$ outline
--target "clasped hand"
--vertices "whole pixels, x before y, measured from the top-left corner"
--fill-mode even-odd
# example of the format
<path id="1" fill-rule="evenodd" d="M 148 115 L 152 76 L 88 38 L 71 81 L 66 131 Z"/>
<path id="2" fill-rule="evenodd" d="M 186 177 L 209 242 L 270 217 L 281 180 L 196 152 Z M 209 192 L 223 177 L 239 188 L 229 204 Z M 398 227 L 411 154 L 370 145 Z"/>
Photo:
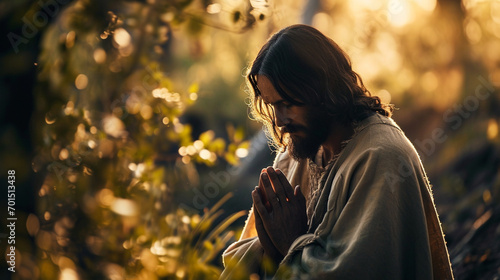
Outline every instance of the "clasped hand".
<path id="1" fill-rule="evenodd" d="M 307 232 L 307 220 L 305 199 L 299 187 L 292 187 L 281 170 L 268 167 L 261 172 L 259 184 L 252 193 L 256 228 L 260 242 L 263 247 L 266 254 L 274 260 L 279 263 L 283 257 L 287 254 L 289 248 L 296 238 Z"/>

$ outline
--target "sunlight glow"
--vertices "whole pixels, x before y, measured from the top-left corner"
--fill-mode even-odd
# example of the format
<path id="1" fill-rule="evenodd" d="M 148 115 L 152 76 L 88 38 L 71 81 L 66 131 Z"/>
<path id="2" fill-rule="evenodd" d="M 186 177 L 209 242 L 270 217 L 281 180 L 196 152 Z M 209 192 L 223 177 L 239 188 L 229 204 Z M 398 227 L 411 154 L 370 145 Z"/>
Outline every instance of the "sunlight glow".
<path id="1" fill-rule="evenodd" d="M 488 139 L 492 140 L 496 138 L 498 136 L 499 130 L 498 122 L 494 119 L 493 118 L 488 121 L 487 134 Z"/>
<path id="2" fill-rule="evenodd" d="M 429 71 L 430 72 L 426 72 L 421 78 L 421 84 L 424 90 L 428 92 L 432 92 L 437 89 L 439 82 L 435 74 L 434 73 Z"/>
<path id="3" fill-rule="evenodd" d="M 68 150 L 66 149 L 61 149 L 60 153 L 59 154 L 59 158 L 60 160 L 64 160 L 68 158 L 69 154 Z"/>
<path id="4" fill-rule="evenodd" d="M 435 9 L 437 2 L 436 0 L 414 0 L 415 3 L 424 10 L 428 12 L 432 12 Z"/>
<path id="5" fill-rule="evenodd" d="M 107 134 L 117 138 L 123 135 L 124 134 L 125 126 L 123 122 L 120 119 L 113 115 L 109 115 L 103 119 L 103 128 L 104 130 Z"/>
<path id="6" fill-rule="evenodd" d="M 93 56 L 94 60 L 99 64 L 104 63 L 106 60 L 106 56 L 107 56 L 105 51 L 101 48 L 98 48 L 94 51 Z"/>
<path id="7" fill-rule="evenodd" d="M 82 90 L 86 88 L 88 84 L 88 77 L 84 74 L 80 74 L 76 77 L 75 82 L 75 87 L 80 90 Z"/>
<path id="8" fill-rule="evenodd" d="M 115 197 L 114 196 L 113 192 L 109 189 L 105 188 L 98 192 L 97 197 L 97 199 L 101 205 L 106 207 L 111 206 L 111 205 L 113 202 Z"/>
<path id="9" fill-rule="evenodd" d="M 389 21 L 396 27 L 402 27 L 411 22 L 415 14 L 410 4 L 406 1 L 400 0 L 402 1 L 390 0 L 387 7 L 390 14 Z"/>
<path id="10" fill-rule="evenodd" d="M 138 213 L 138 207 L 136 203 L 132 200 L 120 198 L 115 198 L 110 208 L 112 211 L 120 215 L 125 216 L 136 216 Z"/>
<path id="11" fill-rule="evenodd" d="M 209 160 L 211 155 L 210 151 L 206 150 L 208 149 L 204 149 L 202 150 L 201 150 L 199 154 L 200 158 L 204 159 L 205 160 Z"/>
<path id="12" fill-rule="evenodd" d="M 213 4 L 208 5 L 206 9 L 209 14 L 216 14 L 221 12 L 222 8 L 221 4 L 217 3 L 213 3 Z"/>
<path id="13" fill-rule="evenodd" d="M 126 47 L 130 44 L 131 40 L 131 36 L 130 35 L 126 30 L 122 28 L 119 28 L 114 31 L 113 39 L 119 46 L 120 47 Z"/>
<path id="14" fill-rule="evenodd" d="M 196 149 L 197 150 L 201 150 L 204 146 L 204 145 L 203 141 L 199 140 L 196 140 L 193 144 L 193 145 Z"/>
<path id="15" fill-rule="evenodd" d="M 79 280 L 80 278 L 79 279 L 77 272 L 73 269 L 69 268 L 65 268 L 61 271 L 59 279 L 62 280 Z"/>
<path id="16" fill-rule="evenodd" d="M 28 232 L 31 236 L 35 236 L 38 231 L 40 228 L 40 224 L 37 216 L 33 214 L 29 214 L 27 219 L 26 222 L 26 227 Z"/>
<path id="17" fill-rule="evenodd" d="M 474 20 L 469 20 L 465 25 L 465 33 L 469 41 L 473 44 L 479 43 L 481 39 L 482 35 L 482 31 L 480 25 Z"/>
<path id="18" fill-rule="evenodd" d="M 377 96 L 380 98 L 383 103 L 390 103 L 391 101 L 391 95 L 388 90 L 383 89 L 379 91 L 378 91 L 376 95 Z"/>
<path id="19" fill-rule="evenodd" d="M 153 113 L 153 112 L 152 108 L 148 105 L 146 104 L 141 107 L 140 114 L 143 118 L 143 119 L 148 120 L 152 117 Z"/>
<path id="20" fill-rule="evenodd" d="M 235 152 L 236 156 L 240 158 L 246 158 L 244 157 L 248 156 L 248 152 L 249 153 L 247 149 L 243 148 L 238 148 Z"/>
<path id="21" fill-rule="evenodd" d="M 186 148 L 187 147 L 183 146 L 179 148 L 178 151 L 179 155 L 182 156 L 186 156 L 187 154 Z"/>

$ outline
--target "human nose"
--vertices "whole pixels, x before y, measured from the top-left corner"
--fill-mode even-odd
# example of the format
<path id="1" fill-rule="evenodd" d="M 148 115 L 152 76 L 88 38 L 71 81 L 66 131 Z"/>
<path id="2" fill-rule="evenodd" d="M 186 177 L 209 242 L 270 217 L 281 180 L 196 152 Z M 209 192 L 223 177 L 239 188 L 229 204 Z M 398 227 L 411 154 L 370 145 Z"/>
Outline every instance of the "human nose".
<path id="1" fill-rule="evenodd" d="M 282 106 L 278 106 L 275 108 L 276 124 L 278 127 L 282 127 L 290 123 L 290 120 L 289 115 L 286 108 L 280 107 Z"/>

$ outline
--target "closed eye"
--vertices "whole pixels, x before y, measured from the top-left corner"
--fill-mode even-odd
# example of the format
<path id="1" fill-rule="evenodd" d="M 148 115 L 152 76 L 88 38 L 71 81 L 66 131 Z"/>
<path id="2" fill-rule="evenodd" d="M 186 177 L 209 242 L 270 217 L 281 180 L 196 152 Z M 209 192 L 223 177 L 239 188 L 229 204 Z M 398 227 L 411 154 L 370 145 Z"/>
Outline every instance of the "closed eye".
<path id="1" fill-rule="evenodd" d="M 289 108 L 293 105 L 292 104 L 284 100 L 282 100 L 269 104 L 276 108 L 277 107 L 284 106 L 285 108 Z"/>

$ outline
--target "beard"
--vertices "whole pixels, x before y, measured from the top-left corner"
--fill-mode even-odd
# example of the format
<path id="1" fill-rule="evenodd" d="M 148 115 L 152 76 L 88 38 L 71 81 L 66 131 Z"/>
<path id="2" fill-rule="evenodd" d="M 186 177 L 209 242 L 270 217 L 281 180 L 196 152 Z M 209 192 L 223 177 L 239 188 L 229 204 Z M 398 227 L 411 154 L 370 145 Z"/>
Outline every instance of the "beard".
<path id="1" fill-rule="evenodd" d="M 284 127 L 282 132 L 288 134 L 288 147 L 290 155 L 296 160 L 307 159 L 314 159 L 321 145 L 327 140 L 331 128 L 332 117 L 327 115 L 326 112 L 315 112 L 312 109 L 307 115 L 306 122 L 306 126 L 288 125 Z M 293 133 L 302 131 L 305 136 L 300 136 Z"/>

